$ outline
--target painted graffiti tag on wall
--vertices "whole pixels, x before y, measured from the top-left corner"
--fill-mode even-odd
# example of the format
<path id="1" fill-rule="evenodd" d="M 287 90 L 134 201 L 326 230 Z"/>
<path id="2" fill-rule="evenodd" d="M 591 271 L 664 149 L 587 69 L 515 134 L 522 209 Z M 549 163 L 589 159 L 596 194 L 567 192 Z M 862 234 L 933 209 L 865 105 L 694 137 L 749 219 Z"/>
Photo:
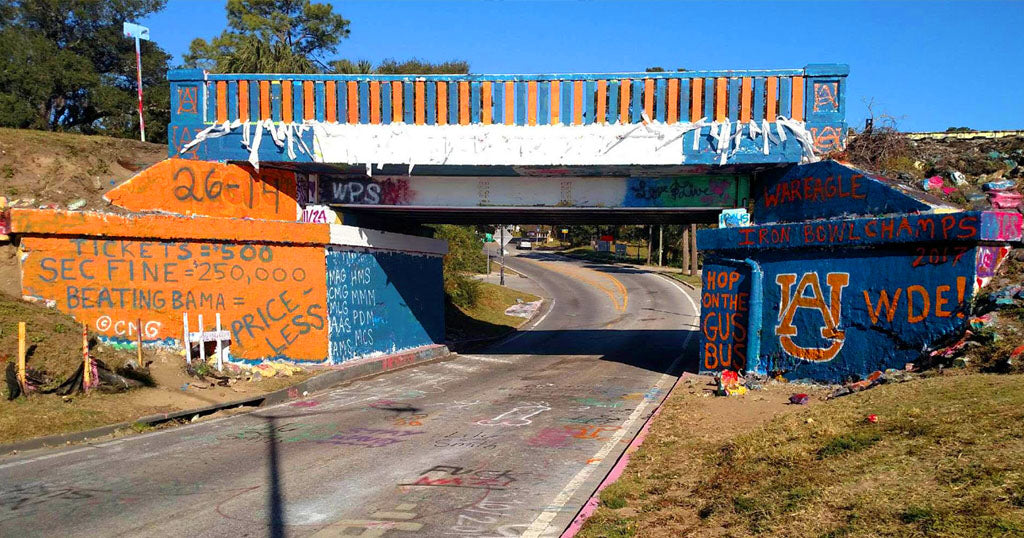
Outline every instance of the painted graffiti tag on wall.
<path id="1" fill-rule="evenodd" d="M 698 176 L 691 178 L 628 179 L 627 184 L 627 196 L 624 205 L 632 207 L 679 207 L 701 205 L 731 205 L 735 203 L 736 179 L 730 175 L 720 178 L 709 176 Z"/>
<path id="2" fill-rule="evenodd" d="M 443 298 L 440 257 L 407 256 L 386 252 L 371 253 L 330 248 L 327 252 L 327 298 L 330 326 L 330 356 L 334 362 L 342 362 L 376 353 L 389 353 L 439 342 L 443 337 Z"/>
<path id="3" fill-rule="evenodd" d="M 876 243 L 887 241 L 899 242 L 938 241 L 964 241 L 977 238 L 979 231 L 979 219 L 977 215 L 966 214 L 944 214 L 910 215 L 889 217 L 809 222 L 796 224 L 785 224 L 725 229 L 720 235 L 721 240 L 711 245 L 705 244 L 704 248 L 770 247 L 779 248 L 814 246 L 837 246 Z"/>
<path id="4" fill-rule="evenodd" d="M 325 305 L 323 256 L 321 248 L 265 245 L 169 241 L 110 240 L 26 237 L 23 241 L 23 293 L 27 296 L 53 302 L 55 306 L 89 325 L 113 341 L 134 339 L 138 317 L 143 319 L 143 339 L 149 343 L 181 338 L 182 314 L 203 315 L 212 322 L 217 312 L 231 332 L 231 355 L 236 358 L 253 359 L 271 357 L 321 361 L 326 358 L 327 311 Z"/>
<path id="5" fill-rule="evenodd" d="M 740 369 L 744 368 L 747 343 L 747 320 L 748 304 L 750 299 L 748 271 L 735 268 L 709 264 L 704 270 L 701 300 L 702 312 L 701 328 L 703 337 L 702 356 L 703 368 L 708 370 L 729 369 Z"/>
<path id="6" fill-rule="evenodd" d="M 880 215 L 898 213 L 909 213 L 929 210 L 932 206 L 892 187 L 884 180 L 860 170 L 842 165 L 833 161 L 824 161 L 815 163 L 795 166 L 785 170 L 773 171 L 760 175 L 757 184 L 751 191 L 756 196 L 751 220 L 761 223 L 801 221 L 820 218 L 833 218 L 844 215 Z M 842 148 L 842 132 L 835 126 L 809 126 L 816 147 L 823 152 Z"/>
<path id="7" fill-rule="evenodd" d="M 826 287 L 824 292 L 817 272 L 805 272 L 799 277 L 794 273 L 778 274 L 775 280 L 779 287 L 782 300 L 779 309 L 779 320 L 775 330 L 782 348 L 792 356 L 809 361 L 829 361 L 836 357 L 845 342 L 845 332 L 840 330 L 842 297 L 843 289 L 849 285 L 849 273 L 828 273 L 825 279 Z M 821 345 L 802 347 L 794 342 L 798 334 L 798 328 L 794 323 L 794 317 L 799 309 L 807 309 L 819 312 L 824 323 L 818 332 L 822 338 L 828 341 L 828 345 Z"/>
<path id="8" fill-rule="evenodd" d="M 813 112 L 834 112 L 839 110 L 839 82 L 821 83 L 816 82 L 813 86 L 814 99 Z"/>
<path id="9" fill-rule="evenodd" d="M 975 246 L 963 251 L 952 247 L 948 255 L 933 254 L 927 263 L 920 263 L 919 247 L 870 249 L 854 249 L 824 260 L 807 258 L 811 253 L 796 257 L 784 251 L 772 251 L 759 260 L 765 281 L 763 334 L 775 336 L 762 339 L 761 356 L 768 359 L 768 369 L 789 370 L 787 377 L 833 378 L 841 371 L 871 371 L 902 367 L 913 360 L 936 339 L 954 332 L 963 326 L 973 290 L 972 281 Z"/>
<path id="10" fill-rule="evenodd" d="M 248 164 L 239 165 L 171 158 L 156 164 L 109 192 L 106 196 L 113 204 L 135 211 L 159 211 L 190 215 L 260 218 L 293 221 L 297 219 L 297 191 L 295 174 L 289 171 L 263 167 L 258 173 Z"/>
<path id="11" fill-rule="evenodd" d="M 431 176 L 392 177 L 388 176 L 319 176 L 320 203 L 335 204 L 440 206 L 461 207 L 511 206 L 548 207 L 679 207 L 730 206 L 736 204 L 740 183 L 748 180 L 737 175 L 666 177 L 536 177 L 495 176 L 491 177 Z"/>
<path id="12" fill-rule="evenodd" d="M 320 176 L 320 199 L 328 203 L 344 204 L 393 205 L 407 205 L 411 203 L 412 195 L 408 179 L 387 177 L 373 178 L 363 176 L 353 177 L 340 177 Z"/>
<path id="13" fill-rule="evenodd" d="M 951 333 L 963 325 L 973 290 L 972 279 L 976 247 L 961 249 L 954 247 L 944 256 L 939 246 L 929 262 L 928 248 L 922 264 L 918 248 L 856 249 L 822 260 L 819 253 L 805 253 L 796 257 L 789 251 L 763 251 L 756 261 L 763 272 L 764 292 L 762 327 L 748 328 L 749 287 L 744 286 L 750 272 L 738 266 L 721 264 L 709 257 L 702 292 L 702 369 L 742 368 L 750 331 L 761 330 L 759 358 L 763 371 L 785 371 L 788 378 L 840 379 L 843 372 L 899 368 L 911 361 L 936 338 Z"/>

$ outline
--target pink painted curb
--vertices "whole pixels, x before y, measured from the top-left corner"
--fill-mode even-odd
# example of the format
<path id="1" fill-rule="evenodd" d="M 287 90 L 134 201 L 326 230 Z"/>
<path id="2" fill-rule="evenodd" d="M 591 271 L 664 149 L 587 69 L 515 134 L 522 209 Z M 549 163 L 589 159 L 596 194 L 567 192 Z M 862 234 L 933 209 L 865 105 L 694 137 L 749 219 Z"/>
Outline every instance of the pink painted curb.
<path id="1" fill-rule="evenodd" d="M 604 488 L 618 480 L 624 471 L 632 455 L 642 444 L 654 419 L 659 415 L 662 408 L 678 384 L 688 374 L 684 372 L 674 383 L 662 401 L 640 429 L 632 441 L 605 478 L 599 485 L 593 494 L 584 505 L 572 522 L 561 535 L 561 538 L 573 538 L 581 529 L 585 521 L 596 511 L 599 504 L 599 494 Z"/>

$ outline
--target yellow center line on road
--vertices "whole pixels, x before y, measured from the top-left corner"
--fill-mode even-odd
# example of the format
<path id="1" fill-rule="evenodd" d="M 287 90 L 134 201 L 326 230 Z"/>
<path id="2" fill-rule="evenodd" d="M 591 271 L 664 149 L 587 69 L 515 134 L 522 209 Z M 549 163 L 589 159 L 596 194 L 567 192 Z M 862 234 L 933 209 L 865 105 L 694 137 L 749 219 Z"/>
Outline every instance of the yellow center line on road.
<path id="1" fill-rule="evenodd" d="M 543 268 L 586 283 L 598 289 L 608 295 L 613 305 L 618 312 L 625 312 L 628 302 L 628 292 L 623 284 L 613 276 L 595 270 L 574 267 L 574 272 L 559 268 L 554 262 L 543 262 L 526 258 L 522 258 L 523 261 L 543 267 Z M 604 286 L 599 282 L 579 274 L 587 271 L 596 273 L 607 278 L 614 284 L 615 288 L 609 288 Z M 619 298 L 615 295 L 617 290 L 621 295 L 621 305 Z"/>

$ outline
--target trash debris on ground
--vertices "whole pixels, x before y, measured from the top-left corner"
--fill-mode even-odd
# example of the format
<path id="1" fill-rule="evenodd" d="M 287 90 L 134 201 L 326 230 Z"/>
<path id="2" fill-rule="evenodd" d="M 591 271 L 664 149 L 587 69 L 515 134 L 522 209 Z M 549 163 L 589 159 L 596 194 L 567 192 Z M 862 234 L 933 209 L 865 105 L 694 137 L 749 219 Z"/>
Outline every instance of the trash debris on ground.
<path id="1" fill-rule="evenodd" d="M 789 403 L 796 405 L 806 405 L 809 401 L 810 398 L 808 394 L 804 393 L 797 394 L 792 394 L 789 398 Z"/>
<path id="2" fill-rule="evenodd" d="M 1015 187 L 1016 183 L 1012 180 L 1007 179 L 1003 180 L 985 183 L 982 186 L 983 190 L 988 191 L 1000 191 L 1012 189 Z"/>
<path id="3" fill-rule="evenodd" d="M 80 209 L 85 206 L 86 206 L 87 202 L 85 199 L 80 198 L 68 203 L 67 208 L 70 210 L 75 210 Z"/>
<path id="4" fill-rule="evenodd" d="M 934 191 L 942 189 L 944 182 L 942 177 L 937 175 L 929 178 L 924 179 L 922 182 L 922 189 L 926 191 Z"/>
<path id="5" fill-rule="evenodd" d="M 979 331 L 990 325 L 996 321 L 997 317 L 996 313 L 990 313 L 979 316 L 971 317 L 969 321 L 971 328 L 975 331 Z"/>
<path id="6" fill-rule="evenodd" d="M 520 317 L 528 319 L 532 317 L 539 309 L 543 301 L 539 300 L 530 302 L 521 302 L 521 299 L 517 299 L 517 304 L 512 305 L 507 308 L 504 313 L 508 316 Z"/>
<path id="7" fill-rule="evenodd" d="M 947 347 L 934 350 L 929 354 L 929 358 L 943 358 L 948 359 L 953 357 L 966 347 L 968 342 L 974 334 L 971 330 L 967 330 L 961 338 L 955 343 Z"/>
<path id="8" fill-rule="evenodd" d="M 744 379 L 739 377 L 738 373 L 733 370 L 725 370 L 717 377 L 717 389 L 716 394 L 720 396 L 733 396 L 745 394 L 748 390 L 744 383 Z"/>
<path id="9" fill-rule="evenodd" d="M 882 384 L 893 383 L 901 383 L 916 378 L 915 375 L 906 370 L 887 369 L 886 371 L 876 371 L 872 373 L 866 378 L 862 380 L 848 383 L 834 390 L 826 399 L 831 399 L 863 391 Z"/>
<path id="10" fill-rule="evenodd" d="M 875 414 L 871 414 L 866 417 L 867 422 L 868 422 L 873 424 L 878 422 L 878 416 Z"/>

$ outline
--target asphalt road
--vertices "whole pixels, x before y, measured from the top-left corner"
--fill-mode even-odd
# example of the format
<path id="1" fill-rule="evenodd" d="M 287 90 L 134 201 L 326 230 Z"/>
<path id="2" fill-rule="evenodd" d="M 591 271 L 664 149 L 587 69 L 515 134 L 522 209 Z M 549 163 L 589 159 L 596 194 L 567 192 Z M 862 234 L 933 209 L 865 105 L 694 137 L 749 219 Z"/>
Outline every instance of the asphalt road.
<path id="1" fill-rule="evenodd" d="M 629 269 L 585 264 L 538 253 L 508 259 L 509 266 L 531 277 L 553 298 L 527 330 L 472 354 L 358 381 L 299 400 L 250 413 L 99 443 L 0 459 L 0 536 L 428 536 L 557 536 L 569 523 L 676 380 L 670 373 L 695 362 L 696 306 L 683 287 L 658 276 Z"/>

